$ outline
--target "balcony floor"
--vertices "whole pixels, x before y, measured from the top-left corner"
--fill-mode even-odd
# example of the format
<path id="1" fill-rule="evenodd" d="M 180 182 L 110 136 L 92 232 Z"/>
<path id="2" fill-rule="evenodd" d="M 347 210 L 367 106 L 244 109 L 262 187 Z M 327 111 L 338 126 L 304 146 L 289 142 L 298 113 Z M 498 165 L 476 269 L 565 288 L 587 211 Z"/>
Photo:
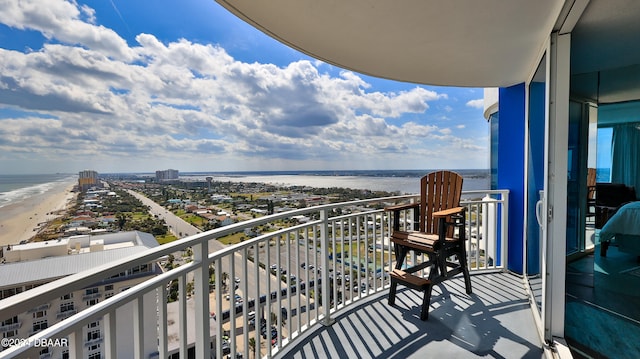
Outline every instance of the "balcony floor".
<path id="1" fill-rule="evenodd" d="M 461 358 L 481 357 L 504 358 L 544 358 L 544 354 L 522 279 L 515 275 L 507 273 L 476 274 L 471 277 L 473 294 L 468 296 L 464 290 L 464 283 L 461 276 L 435 287 L 432 296 L 429 321 L 419 320 L 421 293 L 399 286 L 395 306 L 388 306 L 386 290 L 374 295 L 334 316 L 336 322 L 330 327 L 320 326 L 305 334 L 300 343 L 280 353 L 279 358 L 409 358 L 446 357 Z"/>

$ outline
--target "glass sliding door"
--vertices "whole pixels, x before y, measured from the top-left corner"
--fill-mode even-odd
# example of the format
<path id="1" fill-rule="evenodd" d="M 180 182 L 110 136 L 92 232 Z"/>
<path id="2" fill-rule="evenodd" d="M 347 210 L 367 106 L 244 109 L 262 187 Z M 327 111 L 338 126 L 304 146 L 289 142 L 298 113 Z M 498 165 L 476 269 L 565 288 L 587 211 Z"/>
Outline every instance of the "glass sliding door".
<path id="1" fill-rule="evenodd" d="M 528 89 L 527 155 L 526 189 L 527 197 L 526 207 L 527 211 L 527 226 L 525 239 L 526 257 L 526 272 L 534 299 L 539 311 L 542 311 L 542 286 L 543 234 L 545 219 L 544 206 L 544 187 L 546 114 L 547 85 L 546 80 L 546 55 L 542 58 Z"/>
<path id="2" fill-rule="evenodd" d="M 588 145 L 589 105 L 581 102 L 572 100 L 569 104 L 568 173 L 567 178 L 567 227 L 566 252 L 567 256 L 583 254 L 586 248 L 585 241 L 587 216 L 590 221 L 593 221 L 594 216 L 588 216 L 590 209 L 587 201 L 589 192 L 587 186 L 588 173 L 587 162 Z"/>

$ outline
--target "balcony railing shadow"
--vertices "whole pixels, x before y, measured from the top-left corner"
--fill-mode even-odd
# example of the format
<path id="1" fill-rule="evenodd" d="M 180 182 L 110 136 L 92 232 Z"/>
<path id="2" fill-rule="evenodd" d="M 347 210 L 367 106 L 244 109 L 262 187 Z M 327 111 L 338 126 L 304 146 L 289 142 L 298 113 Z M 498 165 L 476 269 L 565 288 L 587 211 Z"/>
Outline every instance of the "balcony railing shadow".
<path id="1" fill-rule="evenodd" d="M 444 357 L 543 358 L 544 354 L 531 312 L 529 301 L 522 278 L 516 275 L 504 272 L 472 275 L 474 294 L 466 295 L 462 278 L 457 278 L 435 287 L 429 321 L 422 321 L 419 316 L 422 298 L 418 292 L 406 288 L 398 291 L 395 306 L 387 305 L 387 292 L 379 293 L 335 316 L 336 323 L 327 327 L 319 326 L 298 340 L 297 344 L 278 354 L 284 358 L 322 357 L 339 358 L 373 358 Z"/>

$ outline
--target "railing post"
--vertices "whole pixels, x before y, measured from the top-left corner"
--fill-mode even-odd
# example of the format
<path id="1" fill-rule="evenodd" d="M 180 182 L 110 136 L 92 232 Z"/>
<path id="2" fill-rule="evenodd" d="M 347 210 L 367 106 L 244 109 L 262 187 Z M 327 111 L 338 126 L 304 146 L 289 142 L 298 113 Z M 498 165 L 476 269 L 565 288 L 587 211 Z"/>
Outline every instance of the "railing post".
<path id="1" fill-rule="evenodd" d="M 222 335 L 218 335 L 218 333 L 222 333 L 223 313 L 222 308 L 223 290 L 222 292 L 223 284 L 223 273 L 222 258 L 214 261 L 215 273 L 215 299 L 216 330 L 215 349 L 215 358 L 222 357 Z M 184 358 L 181 355 L 180 358 Z"/>
<path id="2" fill-rule="evenodd" d="M 158 299 L 157 298 L 158 308 L 158 337 L 159 341 L 158 346 L 159 358 L 168 358 L 168 331 L 167 327 L 168 323 L 167 302 L 167 289 L 166 285 L 161 285 L 156 291 Z M 105 356 L 108 358 L 111 356 Z"/>
<path id="3" fill-rule="evenodd" d="M 501 250 L 501 262 L 502 266 L 506 271 L 508 268 L 508 257 L 507 259 L 508 251 L 509 235 L 508 226 L 509 220 L 508 216 L 509 212 L 509 190 L 501 191 L 501 198 L 503 202 L 502 209 L 501 234 L 500 242 Z"/>
<path id="4" fill-rule="evenodd" d="M 209 308 L 208 249 L 208 239 L 201 239 L 199 243 L 193 247 L 194 261 L 200 264 L 194 272 L 194 286 L 195 308 L 195 328 L 196 336 L 195 349 L 197 358 L 209 358 L 211 354 L 210 343 L 210 315 Z"/>
<path id="5" fill-rule="evenodd" d="M 244 248 L 242 251 L 242 260 L 241 264 L 243 276 L 242 283 L 242 289 L 244 297 L 243 306 L 243 319 L 242 323 L 243 333 L 243 339 L 244 345 L 243 352 L 248 358 L 249 348 L 249 331 L 248 327 L 249 299 L 249 267 L 248 265 L 249 261 L 248 248 Z M 259 303 L 259 296 L 256 296 L 254 300 L 254 312 Z M 232 348 L 232 355 L 236 356 L 235 350 L 236 349 Z M 255 276 L 255 282 L 259 281 L 259 277 Z M 255 266 L 259 268 L 259 263 L 254 262 Z"/>
<path id="6" fill-rule="evenodd" d="M 69 350 L 70 358 L 79 359 L 84 357 L 83 334 L 83 327 L 81 326 L 69 335 Z"/>
<path id="7" fill-rule="evenodd" d="M 116 329 L 117 329 L 116 315 L 117 309 L 112 309 L 114 310 L 103 317 L 104 334 L 105 348 L 105 358 L 116 358 L 118 353 L 117 352 L 117 338 L 116 340 L 117 333 Z M 82 355 L 78 356 L 81 357 Z"/>
<path id="8" fill-rule="evenodd" d="M 179 313 L 178 311 L 179 325 L 179 358 L 186 358 L 188 354 L 187 351 L 188 342 L 187 329 L 187 315 L 186 290 L 187 282 L 186 275 L 182 274 L 178 279 L 179 290 L 178 291 Z"/>
<path id="9" fill-rule="evenodd" d="M 330 316 L 330 305 L 331 287 L 329 277 L 329 257 L 328 259 L 329 252 L 328 217 L 328 210 L 323 208 L 320 212 L 320 218 L 321 222 L 320 226 L 321 248 L 321 263 L 322 267 L 321 276 L 322 300 L 323 313 L 324 317 L 321 323 L 326 326 L 332 325 L 335 321 Z"/>
<path id="10" fill-rule="evenodd" d="M 134 331 L 133 335 L 134 347 L 134 358 L 139 359 L 144 359 L 144 318 L 143 314 L 144 310 L 144 301 L 143 299 L 144 295 L 140 294 L 137 299 L 133 303 L 133 323 Z"/>

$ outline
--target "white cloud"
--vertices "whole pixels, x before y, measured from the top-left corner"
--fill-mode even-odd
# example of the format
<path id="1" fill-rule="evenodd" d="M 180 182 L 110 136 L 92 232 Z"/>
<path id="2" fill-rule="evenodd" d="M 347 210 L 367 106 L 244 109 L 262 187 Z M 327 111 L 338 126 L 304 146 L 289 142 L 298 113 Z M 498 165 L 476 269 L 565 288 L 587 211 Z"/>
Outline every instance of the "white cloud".
<path id="1" fill-rule="evenodd" d="M 407 121 L 404 116 L 427 117 L 430 102 L 447 100 L 447 94 L 419 87 L 397 92 L 373 91 L 371 85 L 355 73 L 344 70 L 337 78 L 318 71 L 321 62 L 298 61 L 281 68 L 272 64 L 244 63 L 236 60 L 219 46 L 194 43 L 185 39 L 164 44 L 151 34 L 138 34 L 136 46 L 130 46 L 112 30 L 93 24 L 96 16 L 94 9 L 64 1 L 0 1 L 0 22 L 15 28 L 39 31 L 48 38 L 58 40 L 62 44 L 47 44 L 41 49 L 27 53 L 0 49 L 0 106 L 46 115 L 51 118 L 29 117 L 0 120 L 0 161 L 38 157 L 51 159 L 72 158 L 77 161 L 100 158 L 104 161 L 117 163 L 118 159 L 129 158 L 131 164 L 148 166 L 163 159 L 175 161 L 176 165 L 191 163 L 195 166 L 203 162 L 232 167 L 239 163 L 267 165 L 265 161 L 306 161 L 326 165 L 347 159 L 398 156 L 409 158 L 415 155 L 433 154 L 436 147 L 444 157 L 448 149 L 477 151 L 476 141 L 455 137 L 449 128 L 439 128 L 429 120 Z"/>
<path id="2" fill-rule="evenodd" d="M 68 44 L 85 46 L 97 51 L 101 51 L 107 56 L 130 61 L 134 59 L 134 54 L 123 39 L 114 31 L 103 26 L 97 26 L 82 20 L 82 15 L 89 16 L 90 22 L 95 18 L 93 13 L 86 6 L 82 7 L 82 11 L 73 3 L 61 0 L 23 0 L 19 1 L 3 0 L 0 3 L 0 22 L 12 28 L 40 31 L 47 39 L 55 39 Z"/>
<path id="3" fill-rule="evenodd" d="M 471 100 L 466 103 L 466 106 L 479 109 L 483 109 L 484 107 L 484 100 L 482 99 L 474 99 L 476 100 Z"/>

